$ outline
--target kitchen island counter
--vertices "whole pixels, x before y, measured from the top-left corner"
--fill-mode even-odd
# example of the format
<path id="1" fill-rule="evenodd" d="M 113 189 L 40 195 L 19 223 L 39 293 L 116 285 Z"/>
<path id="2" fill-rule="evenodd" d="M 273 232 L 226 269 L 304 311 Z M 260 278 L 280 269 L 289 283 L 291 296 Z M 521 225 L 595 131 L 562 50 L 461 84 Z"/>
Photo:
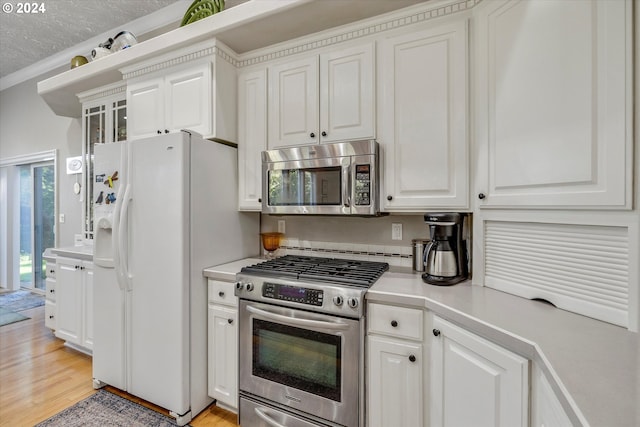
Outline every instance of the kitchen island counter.
<path id="1" fill-rule="evenodd" d="M 482 286 L 473 286 L 469 281 L 447 287 L 433 286 L 423 282 L 420 275 L 408 269 L 393 268 L 379 279 L 367 293 L 367 301 L 426 308 L 436 314 L 534 361 L 543 370 L 567 413 L 574 422 L 594 426 L 640 426 L 640 336 L 621 327 L 556 308 L 545 302 L 530 300 Z"/>

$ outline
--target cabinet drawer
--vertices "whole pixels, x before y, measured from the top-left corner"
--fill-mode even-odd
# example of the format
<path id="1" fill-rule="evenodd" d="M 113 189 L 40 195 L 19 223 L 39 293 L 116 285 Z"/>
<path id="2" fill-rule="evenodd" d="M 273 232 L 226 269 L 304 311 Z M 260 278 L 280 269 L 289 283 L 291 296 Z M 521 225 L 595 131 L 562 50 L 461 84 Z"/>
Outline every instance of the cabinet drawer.
<path id="1" fill-rule="evenodd" d="M 388 335 L 395 337 L 418 340 L 422 340 L 423 336 L 423 311 L 419 309 L 406 308 L 373 303 L 368 305 L 368 333 L 376 333 Z"/>
<path id="2" fill-rule="evenodd" d="M 55 290 L 56 292 L 56 280 L 48 278 L 45 281 L 45 297 L 47 301 L 55 301 L 56 299 Z"/>
<path id="3" fill-rule="evenodd" d="M 48 280 L 49 278 L 55 280 L 56 276 L 56 265 L 54 264 L 49 263 L 49 265 L 47 265 L 46 270 L 45 276 Z"/>
<path id="4" fill-rule="evenodd" d="M 226 282 L 208 279 L 208 300 L 213 303 L 226 305 L 236 307 L 238 306 L 238 298 L 234 294 L 235 286 L 235 282 Z"/>
<path id="5" fill-rule="evenodd" d="M 55 331 L 56 327 L 56 319 L 55 315 L 56 309 L 56 304 L 49 300 L 45 300 L 45 326 Z"/>

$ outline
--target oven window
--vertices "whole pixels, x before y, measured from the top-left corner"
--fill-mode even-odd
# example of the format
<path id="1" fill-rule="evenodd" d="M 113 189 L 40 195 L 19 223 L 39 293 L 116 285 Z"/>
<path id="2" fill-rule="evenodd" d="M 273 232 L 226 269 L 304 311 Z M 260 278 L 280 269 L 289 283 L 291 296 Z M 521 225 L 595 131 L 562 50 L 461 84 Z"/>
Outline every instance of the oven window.
<path id="1" fill-rule="evenodd" d="M 332 167 L 297 169 L 273 170 L 268 172 L 269 189 L 268 194 L 268 205 L 273 206 L 305 206 L 328 205 L 342 205 L 341 192 L 342 184 L 341 173 L 342 167 Z"/>
<path id="2" fill-rule="evenodd" d="M 341 337 L 261 320 L 253 318 L 253 375 L 336 401 L 341 401 Z"/>

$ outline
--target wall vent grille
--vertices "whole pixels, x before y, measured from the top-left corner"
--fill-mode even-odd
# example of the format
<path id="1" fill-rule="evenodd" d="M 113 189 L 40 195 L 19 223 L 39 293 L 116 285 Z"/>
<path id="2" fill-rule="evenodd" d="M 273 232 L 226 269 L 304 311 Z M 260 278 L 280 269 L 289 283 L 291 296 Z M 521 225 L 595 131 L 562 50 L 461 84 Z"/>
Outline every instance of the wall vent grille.
<path id="1" fill-rule="evenodd" d="M 628 327 L 629 277 L 629 248 L 627 227 L 486 221 L 484 225 L 485 281 L 486 286 L 528 298 L 541 298 L 549 301 L 557 307 L 622 326 Z"/>

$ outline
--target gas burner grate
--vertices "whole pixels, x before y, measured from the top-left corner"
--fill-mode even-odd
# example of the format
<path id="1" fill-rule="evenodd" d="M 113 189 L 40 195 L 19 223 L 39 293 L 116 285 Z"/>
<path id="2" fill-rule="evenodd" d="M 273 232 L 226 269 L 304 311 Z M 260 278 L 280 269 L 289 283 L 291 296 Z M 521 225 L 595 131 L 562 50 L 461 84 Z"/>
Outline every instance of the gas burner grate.
<path id="1" fill-rule="evenodd" d="M 363 287 L 370 287 L 390 266 L 386 263 L 330 258 L 288 255 L 278 258 L 242 268 L 242 273 L 281 276 L 328 282 L 337 282 L 342 284 Z"/>

